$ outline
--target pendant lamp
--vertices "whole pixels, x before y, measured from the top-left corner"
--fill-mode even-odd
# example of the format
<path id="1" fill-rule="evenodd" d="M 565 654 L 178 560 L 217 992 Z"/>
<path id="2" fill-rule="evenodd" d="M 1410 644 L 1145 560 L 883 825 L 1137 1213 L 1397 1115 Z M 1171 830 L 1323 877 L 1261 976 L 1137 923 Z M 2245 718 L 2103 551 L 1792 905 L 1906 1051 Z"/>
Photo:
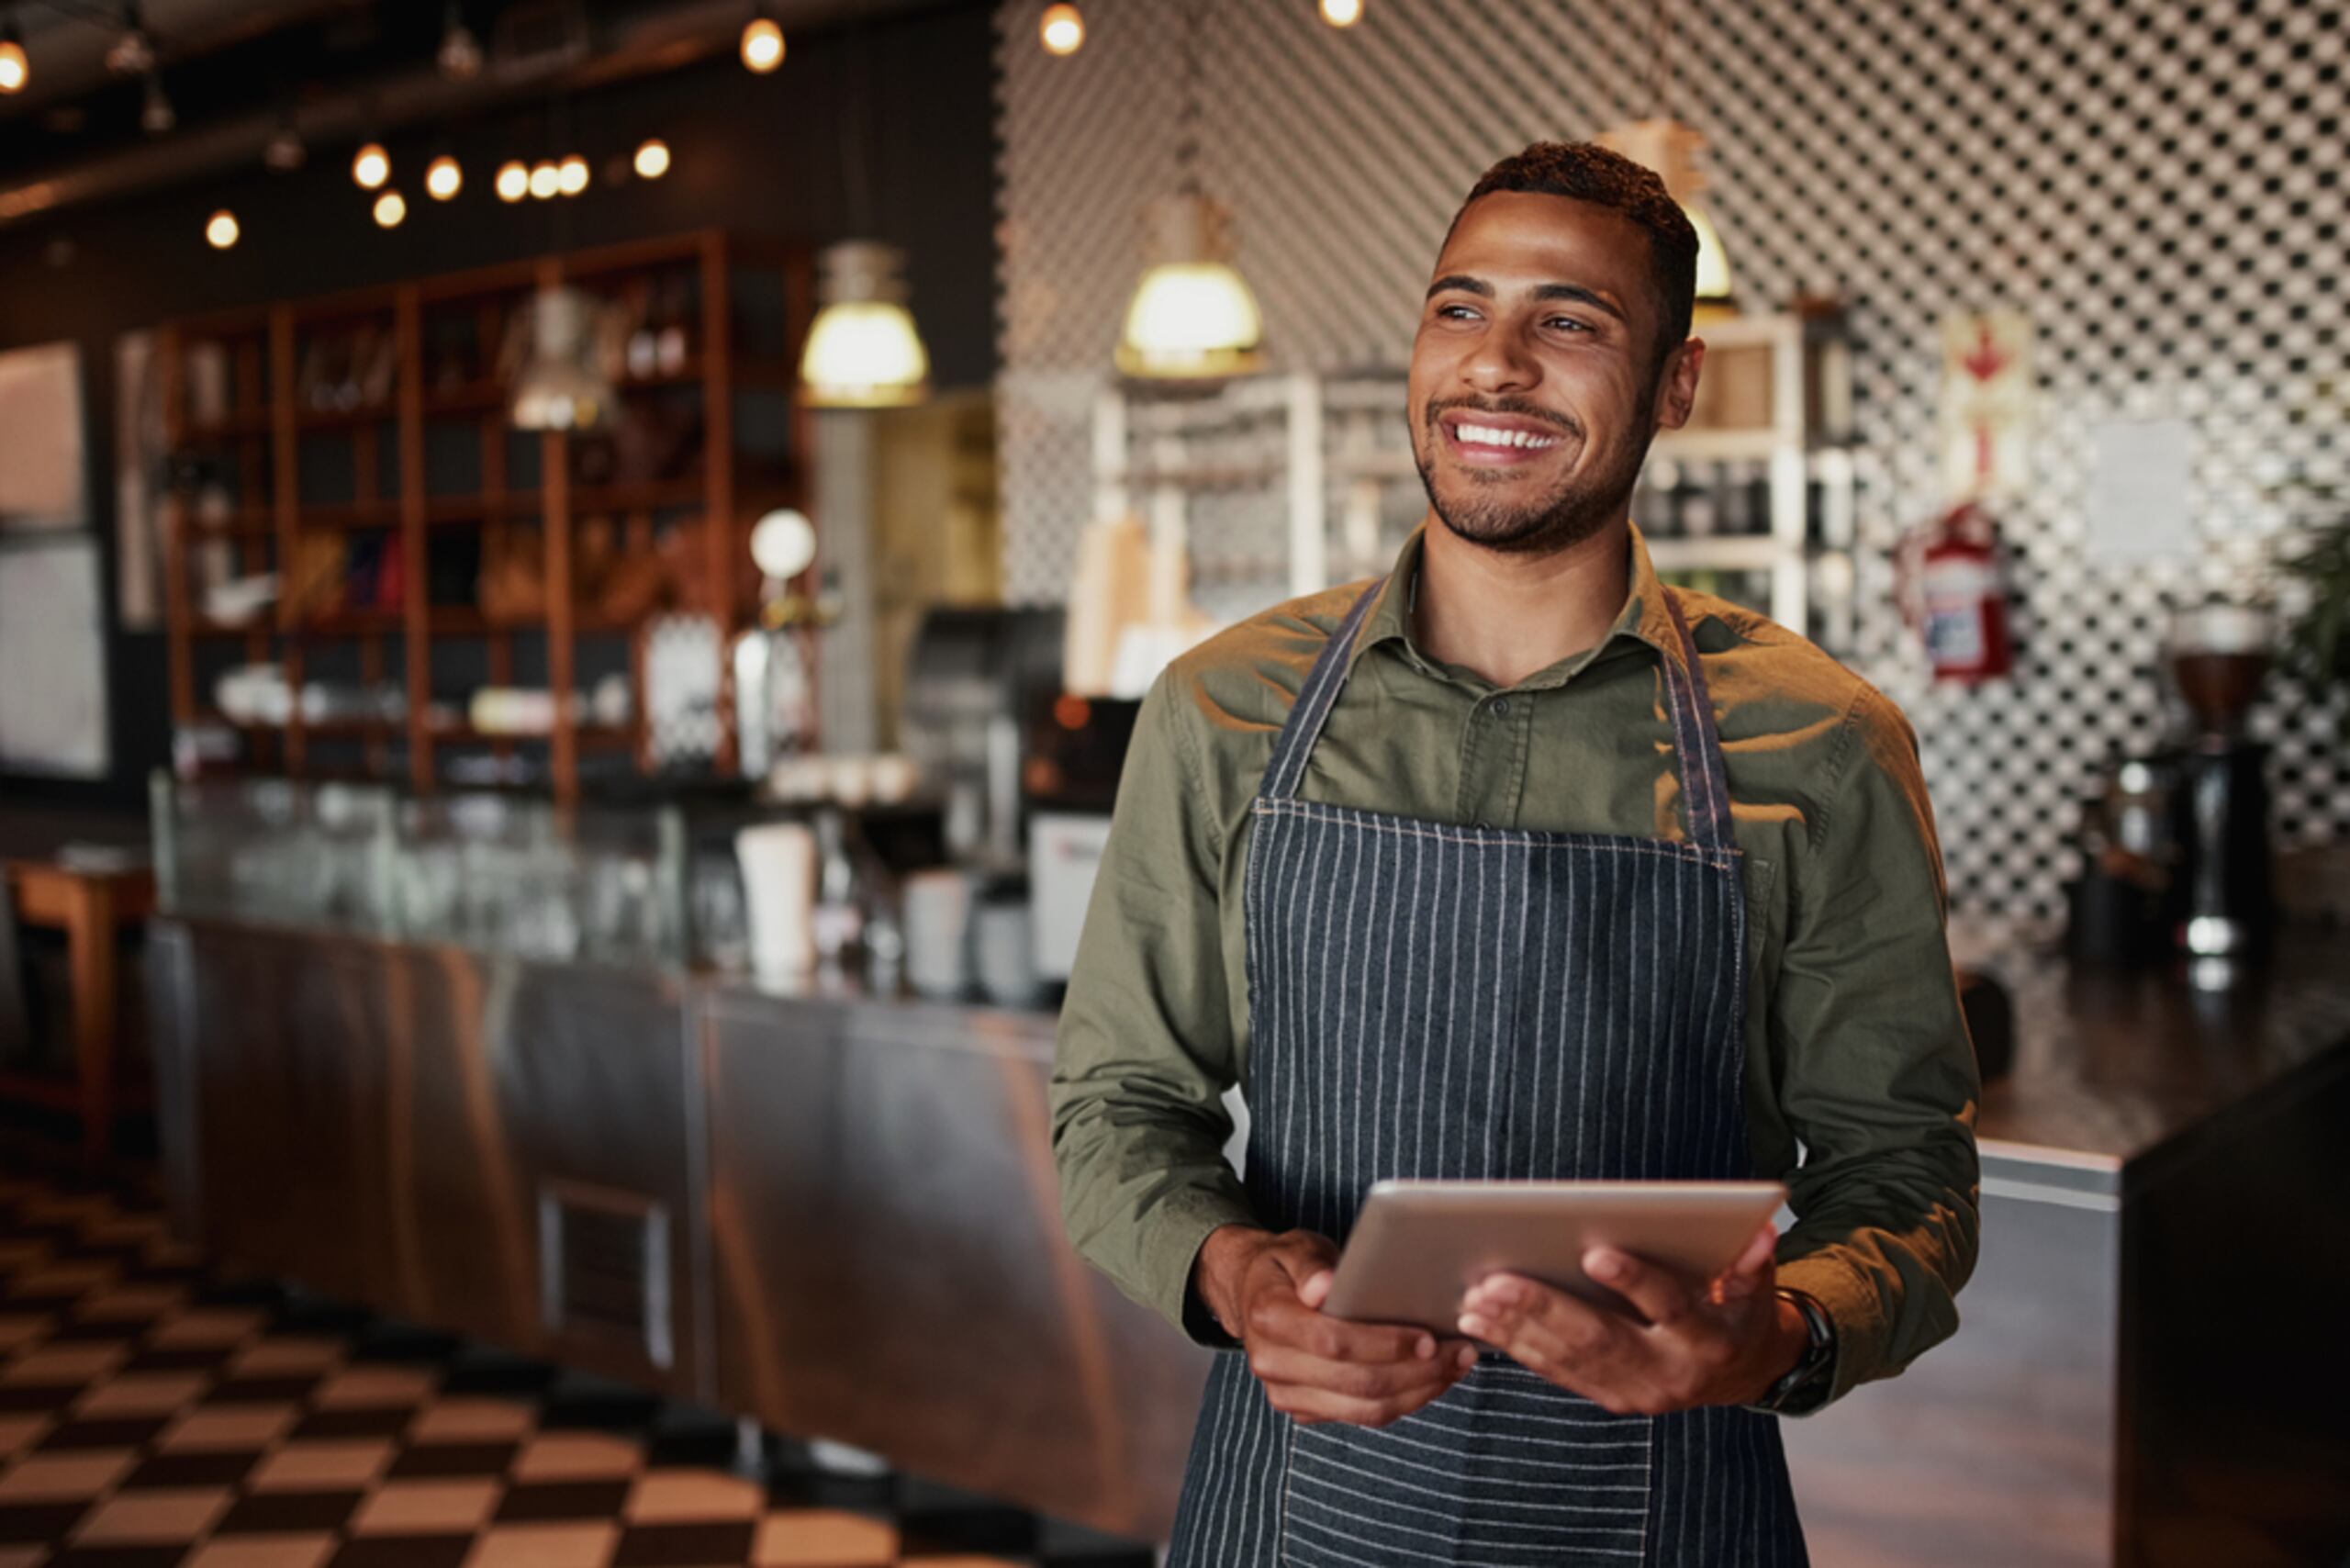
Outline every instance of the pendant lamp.
<path id="1" fill-rule="evenodd" d="M 849 241 L 830 246 L 819 255 L 819 311 L 811 328 L 800 366 L 806 401 L 814 407 L 867 409 L 909 406 L 927 397 L 929 366 L 925 350 L 905 302 L 907 290 L 902 280 L 903 252 L 876 241 Z"/>
<path id="2" fill-rule="evenodd" d="M 869 409 L 916 405 L 928 396 L 929 361 L 907 303 L 903 251 L 867 237 L 832 244 L 818 254 L 818 311 L 802 351 L 800 372 L 803 400 L 815 408 Z M 851 67 L 840 104 L 843 178 L 852 233 L 870 234 L 871 196 L 867 107 L 880 96 L 867 86 L 867 39 L 861 30 L 852 39 Z"/>
<path id="3" fill-rule="evenodd" d="M 542 431 L 579 431 L 599 428 L 610 419 L 615 399 L 614 390 L 599 362 L 595 342 L 597 303 L 576 287 L 543 287 L 532 301 L 530 350 L 517 380 L 509 409 L 510 422 L 518 429 Z"/>
<path id="4" fill-rule="evenodd" d="M 1150 219 L 1154 243 L 1153 263 L 1144 274 L 1127 310 L 1115 358 L 1119 370 L 1129 376 L 1189 380 L 1219 379 L 1259 369 L 1262 321 L 1253 292 L 1230 263 L 1224 209 L 1205 196 L 1197 174 L 1202 82 L 1198 0 L 1187 0 L 1184 17 L 1182 106 L 1177 151 L 1178 191 L 1156 205 Z"/>
<path id="5" fill-rule="evenodd" d="M 1735 314 L 1734 294 L 1729 265 L 1716 228 L 1695 198 L 1707 187 L 1707 178 L 1695 161 L 1707 144 L 1702 133 L 1673 119 L 1654 118 L 1615 127 L 1595 138 L 1598 143 L 1655 172 L 1696 231 L 1699 242 L 1695 295 L 1699 319 Z"/>

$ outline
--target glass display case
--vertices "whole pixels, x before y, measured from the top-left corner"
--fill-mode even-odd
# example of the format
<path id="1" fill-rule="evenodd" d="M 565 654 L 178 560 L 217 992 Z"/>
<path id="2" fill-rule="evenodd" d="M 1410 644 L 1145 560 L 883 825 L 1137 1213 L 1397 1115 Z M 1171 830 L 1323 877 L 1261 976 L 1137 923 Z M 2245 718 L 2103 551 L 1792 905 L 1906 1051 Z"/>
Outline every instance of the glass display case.
<path id="1" fill-rule="evenodd" d="M 684 962 L 688 953 L 683 814 L 673 807 L 632 811 L 563 807 L 547 801 L 488 793 L 403 798 L 389 788 L 258 778 L 184 782 L 159 774 L 151 788 L 159 894 L 164 912 L 322 928 L 351 934 L 436 942 L 543 960 L 666 965 Z"/>

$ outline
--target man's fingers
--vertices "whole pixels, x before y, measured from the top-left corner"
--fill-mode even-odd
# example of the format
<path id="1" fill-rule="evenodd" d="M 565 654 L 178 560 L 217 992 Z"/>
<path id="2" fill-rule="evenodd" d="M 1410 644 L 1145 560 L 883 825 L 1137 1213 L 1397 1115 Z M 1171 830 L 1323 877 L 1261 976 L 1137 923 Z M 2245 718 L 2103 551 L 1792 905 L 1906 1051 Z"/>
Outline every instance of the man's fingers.
<path id="1" fill-rule="evenodd" d="M 1349 1397 L 1372 1400 L 1408 1394 L 1417 1391 L 1438 1392 L 1460 1375 L 1457 1364 L 1442 1359 L 1380 1363 L 1334 1362 L 1292 1347 L 1270 1344 L 1248 1351 L 1250 1372 L 1265 1383 L 1310 1386 Z"/>
<path id="2" fill-rule="evenodd" d="M 1299 1287 L 1298 1294 L 1301 1300 L 1307 1307 L 1318 1310 L 1326 1299 L 1334 1278 L 1333 1272 L 1326 1268 L 1310 1274 Z"/>
<path id="3" fill-rule="evenodd" d="M 1529 1332 L 1561 1356 L 1589 1356 L 1614 1345 L 1629 1327 L 1619 1315 L 1595 1307 L 1567 1294 L 1521 1277 L 1504 1274 L 1490 1277 L 1472 1289 L 1465 1299 L 1461 1332 L 1501 1348 L 1524 1340 Z"/>
<path id="4" fill-rule="evenodd" d="M 1716 1282 L 1710 1295 L 1723 1303 L 1742 1300 L 1766 1289 L 1775 1276 L 1775 1243 L 1778 1236 L 1774 1225 L 1766 1222 L 1731 1267 Z"/>
<path id="5" fill-rule="evenodd" d="M 1584 1257 L 1584 1269 L 1593 1278 L 1620 1294 L 1651 1325 L 1673 1324 L 1688 1313 L 1707 1282 L 1691 1280 L 1666 1267 L 1610 1249 L 1594 1249 Z"/>

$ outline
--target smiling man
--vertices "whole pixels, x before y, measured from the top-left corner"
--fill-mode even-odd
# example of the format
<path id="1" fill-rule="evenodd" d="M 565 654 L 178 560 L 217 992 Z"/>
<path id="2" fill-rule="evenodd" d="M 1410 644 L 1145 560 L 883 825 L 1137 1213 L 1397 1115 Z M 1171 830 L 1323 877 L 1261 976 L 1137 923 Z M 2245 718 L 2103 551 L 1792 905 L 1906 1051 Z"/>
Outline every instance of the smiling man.
<path id="1" fill-rule="evenodd" d="M 1415 339 L 1405 412 L 1430 510 L 1387 577 L 1277 606 L 1173 664 L 1145 703 L 1065 1009 L 1055 1088 L 1055 1135 L 1070 1237 L 1091 1260 L 1203 1342 L 1222 1347 L 1198 1428 L 1173 1549 L 1177 1568 L 1795 1564 L 1806 1559 L 1774 1423 L 1894 1372 L 1950 1333 L 1976 1244 L 1975 1071 L 1947 953 L 1941 863 L 1910 731 L 1886 699 L 1794 633 L 1723 600 L 1663 586 L 1628 516 L 1630 493 L 1651 437 L 1687 420 L 1705 352 L 1689 335 L 1696 236 L 1653 174 L 1592 145 L 1539 143 L 1494 167 L 1471 192 L 1438 254 Z M 1783 1238 L 1766 1229 L 1721 1278 L 1689 1278 L 1614 1252 L 1583 1260 L 1636 1310 L 1611 1314 L 1528 1280 L 1496 1275 L 1465 1297 L 1456 1338 L 1325 1316 L 1331 1267 L 1371 1183 L 1382 1178 L 1736 1180 L 1784 1179 L 1796 1221 Z M 1240 1084 L 1252 1114 L 1244 1182 L 1223 1159 L 1225 1090 Z"/>

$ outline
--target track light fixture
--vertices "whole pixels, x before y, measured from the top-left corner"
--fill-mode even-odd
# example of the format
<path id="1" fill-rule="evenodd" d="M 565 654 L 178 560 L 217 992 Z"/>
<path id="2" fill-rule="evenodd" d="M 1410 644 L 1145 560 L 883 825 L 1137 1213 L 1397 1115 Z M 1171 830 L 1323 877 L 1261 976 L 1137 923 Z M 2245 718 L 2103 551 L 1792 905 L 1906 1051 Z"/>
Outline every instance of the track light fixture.
<path id="1" fill-rule="evenodd" d="M 307 148 L 293 117 L 289 114 L 283 118 L 264 147 L 263 155 L 265 167 L 275 173 L 291 173 L 302 167 L 307 158 Z"/>
<path id="2" fill-rule="evenodd" d="M 105 58 L 108 71 L 119 78 L 144 74 L 152 71 L 157 62 L 153 42 L 145 27 L 143 8 L 138 0 L 128 0 L 123 8 L 123 30 L 109 46 Z"/>
<path id="3" fill-rule="evenodd" d="M 175 110 L 162 87 L 159 74 L 151 70 L 146 75 L 140 118 L 141 129 L 150 134 L 162 134 L 173 129 L 176 123 Z"/>
<path id="4" fill-rule="evenodd" d="M 446 8 L 443 37 L 436 55 L 437 67 L 443 77 L 453 81 L 469 81 L 479 74 L 484 65 L 484 52 L 478 39 L 465 23 L 461 3 L 452 0 Z"/>

